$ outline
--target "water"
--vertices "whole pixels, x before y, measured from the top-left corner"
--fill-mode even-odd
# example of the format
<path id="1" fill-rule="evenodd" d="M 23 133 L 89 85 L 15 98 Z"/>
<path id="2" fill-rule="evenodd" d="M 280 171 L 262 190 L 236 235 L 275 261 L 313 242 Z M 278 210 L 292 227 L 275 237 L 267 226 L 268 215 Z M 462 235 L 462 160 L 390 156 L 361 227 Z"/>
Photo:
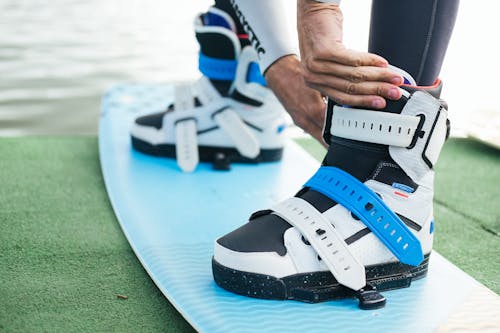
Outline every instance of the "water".
<path id="1" fill-rule="evenodd" d="M 0 83 L 0 135 L 44 134 L 48 133 L 59 134 L 71 133 L 96 134 L 100 99 L 104 90 L 117 83 L 128 81 L 170 81 L 196 77 L 196 46 L 192 25 L 194 15 L 208 6 L 209 1 L 179 1 L 174 8 L 169 1 L 149 0 L 0 0 Z"/>
<path id="2" fill-rule="evenodd" d="M 191 79 L 197 77 L 196 58 L 197 47 L 192 28 L 193 16 L 210 5 L 210 1 L 185 0 L 179 1 L 153 0 L 0 0 L 0 136 L 35 134 L 95 134 L 97 130 L 100 98 L 103 92 L 112 85 L 128 81 L 164 82 Z M 486 2 L 463 1 L 461 10 L 442 74 L 445 84 L 444 96 L 451 105 L 455 128 L 466 126 L 468 116 L 484 109 L 500 110 L 499 102 L 494 98 L 497 88 L 496 82 L 500 76 L 498 58 L 500 48 L 494 37 L 500 30 L 497 14 L 499 5 L 492 1 Z M 345 13 L 345 40 L 348 47 L 366 49 L 369 8 L 369 0 L 344 0 L 342 5 Z"/>

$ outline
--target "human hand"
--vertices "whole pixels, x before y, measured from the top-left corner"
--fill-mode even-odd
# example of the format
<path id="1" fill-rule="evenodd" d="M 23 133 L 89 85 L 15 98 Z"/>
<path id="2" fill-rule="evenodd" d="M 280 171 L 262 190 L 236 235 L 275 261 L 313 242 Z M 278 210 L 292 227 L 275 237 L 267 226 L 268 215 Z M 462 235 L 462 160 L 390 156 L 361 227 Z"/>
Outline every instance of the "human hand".
<path id="1" fill-rule="evenodd" d="M 325 110 L 326 106 L 320 93 L 306 86 L 302 73 L 299 59 L 294 55 L 289 55 L 279 59 L 268 68 L 265 74 L 265 77 L 268 85 L 272 90 L 283 105 L 292 118 L 295 124 L 311 135 L 323 145 L 326 146 L 322 137 L 322 133 L 325 116 Z"/>
<path id="2" fill-rule="evenodd" d="M 330 97 L 339 104 L 380 109 L 386 106 L 385 98 L 397 101 L 401 96 L 401 92 L 398 86 L 404 83 L 402 76 L 391 71 L 387 68 L 388 64 L 387 60 L 377 55 L 365 52 L 360 52 L 347 49 L 342 43 L 342 27 L 343 17 L 339 6 L 307 0 L 299 0 L 297 14 L 299 41 L 304 79 L 309 87 L 313 88 Z"/>

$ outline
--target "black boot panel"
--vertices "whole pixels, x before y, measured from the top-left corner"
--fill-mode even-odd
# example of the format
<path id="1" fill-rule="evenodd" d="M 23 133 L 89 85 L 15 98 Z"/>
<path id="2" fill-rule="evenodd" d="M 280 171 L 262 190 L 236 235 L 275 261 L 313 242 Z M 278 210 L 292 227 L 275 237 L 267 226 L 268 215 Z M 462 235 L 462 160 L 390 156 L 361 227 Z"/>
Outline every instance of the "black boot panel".
<path id="1" fill-rule="evenodd" d="M 142 126 L 146 126 L 153 127 L 157 129 L 161 129 L 163 121 L 163 118 L 166 112 L 166 111 L 162 112 L 147 115 L 139 117 L 135 120 L 135 123 Z"/>
<path id="2" fill-rule="evenodd" d="M 341 169 L 349 173 L 362 182 L 363 182 L 370 178 L 380 161 L 392 161 L 387 146 L 357 141 L 332 136 L 330 145 L 322 165 L 329 166 L 333 166 Z"/>
<path id="3" fill-rule="evenodd" d="M 199 43 L 201 53 L 209 57 L 221 59 L 231 60 L 237 58 L 235 47 L 233 41 L 226 36 L 222 34 L 218 33 L 211 33 L 205 32 L 203 33 L 196 33 L 196 37 Z"/>
<path id="4" fill-rule="evenodd" d="M 228 95 L 228 93 L 232 83 L 232 81 L 220 80 L 210 79 L 211 82 L 218 92 L 223 96 L 227 97 Z"/>
<path id="5" fill-rule="evenodd" d="M 336 205 L 336 202 L 332 200 L 328 197 L 316 191 L 308 189 L 304 189 L 306 190 L 299 192 L 296 196 L 306 201 L 310 204 L 317 210 L 321 213 L 323 213 L 329 209 Z"/>
<path id="6" fill-rule="evenodd" d="M 273 214 L 269 214 L 255 218 L 246 224 L 230 233 L 218 239 L 217 242 L 224 247 L 237 252 L 275 252 L 282 256 L 286 254 L 283 237 L 286 230 L 292 226 L 286 222 L 281 218 Z"/>

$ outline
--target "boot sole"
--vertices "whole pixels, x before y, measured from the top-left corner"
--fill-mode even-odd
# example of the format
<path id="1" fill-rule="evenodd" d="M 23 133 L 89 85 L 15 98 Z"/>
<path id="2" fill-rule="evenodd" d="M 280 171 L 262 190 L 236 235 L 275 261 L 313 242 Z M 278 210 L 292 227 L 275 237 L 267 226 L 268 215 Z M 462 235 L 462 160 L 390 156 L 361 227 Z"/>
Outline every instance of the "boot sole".
<path id="1" fill-rule="evenodd" d="M 240 271 L 228 268 L 220 264 L 212 258 L 212 269 L 215 282 L 222 288 L 234 293 L 255 298 L 277 300 L 295 300 L 310 303 L 314 303 L 356 297 L 356 292 L 338 283 L 331 273 L 327 271 L 299 274 L 281 278 L 260 274 Z M 424 257 L 424 261 L 418 266 L 411 266 L 397 262 L 371 266 L 366 266 L 366 275 L 367 283 L 375 287 L 380 291 L 397 289 L 409 287 L 412 281 L 425 277 L 428 269 L 429 254 Z"/>
<path id="2" fill-rule="evenodd" d="M 245 163 L 274 162 L 282 159 L 283 152 L 283 148 L 271 149 L 261 149 L 259 155 L 255 158 L 248 158 L 241 155 L 235 148 L 231 148 L 210 146 L 198 146 L 199 154 L 199 160 L 205 162 L 214 162 L 217 155 L 222 153 L 230 162 Z M 176 152 L 175 145 L 171 144 L 162 144 L 154 145 L 133 136 L 131 136 L 131 140 L 133 148 L 143 153 L 150 155 L 161 157 L 176 158 Z"/>

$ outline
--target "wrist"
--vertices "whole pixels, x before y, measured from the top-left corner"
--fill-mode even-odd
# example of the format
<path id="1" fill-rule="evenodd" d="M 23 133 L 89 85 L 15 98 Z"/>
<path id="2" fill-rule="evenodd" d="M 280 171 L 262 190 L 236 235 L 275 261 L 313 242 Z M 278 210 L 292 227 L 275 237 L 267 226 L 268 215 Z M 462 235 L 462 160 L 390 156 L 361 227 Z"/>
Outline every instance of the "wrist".
<path id="1" fill-rule="evenodd" d="M 300 61 L 296 54 L 290 54 L 282 57 L 278 59 L 269 66 L 264 75 L 268 84 L 272 89 L 275 84 L 279 82 L 283 82 L 283 78 L 296 75 L 300 75 L 301 72 L 300 67 Z"/>
<path id="2" fill-rule="evenodd" d="M 314 0 L 314 1 L 323 3 L 327 3 L 336 5 L 340 5 L 341 0 Z"/>
<path id="3" fill-rule="evenodd" d="M 324 25 L 329 26 L 333 24 L 341 28 L 343 21 L 343 13 L 338 5 L 327 3 L 323 3 L 312 0 L 298 0 L 297 5 L 297 25 L 300 37 L 300 30 L 315 30 Z"/>
<path id="4" fill-rule="evenodd" d="M 340 10 L 340 7 L 338 3 L 332 2 L 327 2 L 312 0 L 298 0 L 297 2 L 297 6 L 298 10 L 297 13 L 299 16 L 302 14 L 311 10 L 315 11 L 318 10 L 326 10 L 324 9 L 333 10 Z"/>

